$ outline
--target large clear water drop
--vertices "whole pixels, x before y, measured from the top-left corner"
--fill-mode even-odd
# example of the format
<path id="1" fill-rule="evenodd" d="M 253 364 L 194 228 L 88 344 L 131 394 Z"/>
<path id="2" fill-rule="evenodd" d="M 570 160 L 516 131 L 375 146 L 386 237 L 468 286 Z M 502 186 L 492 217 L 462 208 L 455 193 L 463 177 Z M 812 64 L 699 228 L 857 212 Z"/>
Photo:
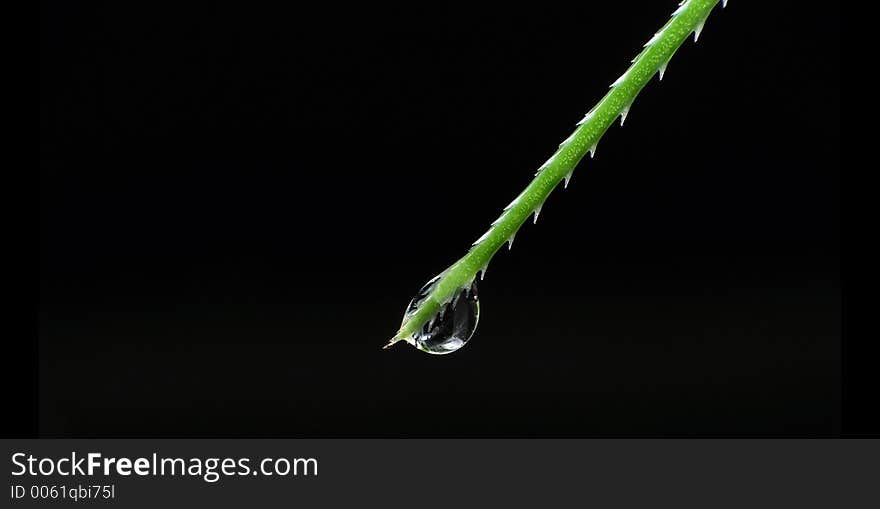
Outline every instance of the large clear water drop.
<path id="1" fill-rule="evenodd" d="M 480 310 L 476 282 L 475 280 L 469 287 L 463 289 L 438 310 L 437 314 L 422 326 L 420 330 L 416 332 L 409 342 L 422 351 L 432 354 L 446 354 L 456 351 L 467 343 L 475 331 L 478 323 Z M 408 305 L 405 316 L 409 316 L 417 310 L 420 305 L 433 289 L 435 281 L 431 281 L 423 287 Z"/>

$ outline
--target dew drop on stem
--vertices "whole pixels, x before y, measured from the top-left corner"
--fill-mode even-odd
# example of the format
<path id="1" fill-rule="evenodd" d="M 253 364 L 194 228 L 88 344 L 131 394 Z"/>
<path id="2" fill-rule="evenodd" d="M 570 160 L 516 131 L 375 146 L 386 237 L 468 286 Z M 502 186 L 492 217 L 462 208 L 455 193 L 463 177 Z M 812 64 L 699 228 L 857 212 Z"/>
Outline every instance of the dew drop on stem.
<path id="1" fill-rule="evenodd" d="M 476 280 L 467 287 L 462 289 L 448 302 L 440 307 L 435 316 L 427 322 L 406 341 L 424 352 L 440 355 L 450 353 L 459 349 L 467 343 L 475 332 L 479 318 L 480 307 L 478 297 Z M 429 296 L 434 287 L 434 283 L 427 283 L 412 300 L 408 306 L 404 316 L 411 316 Z"/>

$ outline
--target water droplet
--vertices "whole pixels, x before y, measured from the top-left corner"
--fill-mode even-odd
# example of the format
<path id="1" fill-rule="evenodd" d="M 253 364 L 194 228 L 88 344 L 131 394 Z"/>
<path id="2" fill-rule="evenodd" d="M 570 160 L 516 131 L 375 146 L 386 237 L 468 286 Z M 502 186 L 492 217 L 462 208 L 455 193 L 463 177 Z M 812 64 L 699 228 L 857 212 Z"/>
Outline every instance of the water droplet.
<path id="1" fill-rule="evenodd" d="M 420 350 L 432 354 L 446 354 L 456 351 L 467 343 L 476 329 L 478 323 L 480 310 L 476 282 L 472 282 L 470 286 L 463 289 L 449 302 L 440 307 L 436 315 L 424 325 L 408 341 Z M 428 296 L 434 287 L 434 283 L 428 283 L 419 292 L 408 305 L 405 316 L 409 316 L 416 312 L 420 305 Z"/>

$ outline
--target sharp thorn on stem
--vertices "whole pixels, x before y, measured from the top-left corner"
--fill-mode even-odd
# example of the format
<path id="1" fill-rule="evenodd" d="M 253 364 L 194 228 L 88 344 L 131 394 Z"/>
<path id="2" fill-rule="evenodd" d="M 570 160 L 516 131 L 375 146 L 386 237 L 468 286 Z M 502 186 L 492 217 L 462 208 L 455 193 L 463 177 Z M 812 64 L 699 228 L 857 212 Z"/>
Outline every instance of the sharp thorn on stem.
<path id="1" fill-rule="evenodd" d="M 576 125 L 581 125 L 587 122 L 592 117 L 593 113 L 593 111 L 589 111 L 580 121 L 578 121 Z"/>
<path id="2" fill-rule="evenodd" d="M 517 205 L 522 195 L 522 193 L 519 195 L 505 207 L 504 207 L 503 211 L 506 211 L 512 208 L 516 205 Z"/>
<path id="3" fill-rule="evenodd" d="M 490 231 L 486 231 L 481 237 L 472 244 L 472 246 L 477 246 L 475 245 L 479 244 L 485 240 L 489 235 Z"/>
<path id="4" fill-rule="evenodd" d="M 699 23 L 694 30 L 694 42 L 696 43 L 698 40 L 704 26 L 705 22 L 705 20 Z"/>
<path id="5" fill-rule="evenodd" d="M 574 137 L 576 133 L 572 133 L 572 134 L 559 144 L 559 148 L 561 148 L 571 142 Z"/>
<path id="6" fill-rule="evenodd" d="M 685 1 L 678 4 L 679 5 L 677 9 L 673 12 L 671 16 L 673 17 L 679 14 L 687 7 L 686 5 L 687 1 Z"/>

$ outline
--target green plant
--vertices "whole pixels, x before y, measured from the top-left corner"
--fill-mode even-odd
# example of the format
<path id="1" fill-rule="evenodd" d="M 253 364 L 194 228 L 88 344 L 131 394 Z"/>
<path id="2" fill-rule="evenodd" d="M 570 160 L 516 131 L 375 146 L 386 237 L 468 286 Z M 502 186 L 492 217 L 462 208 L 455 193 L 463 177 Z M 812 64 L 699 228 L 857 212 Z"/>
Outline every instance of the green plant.
<path id="1" fill-rule="evenodd" d="M 559 148 L 538 170 L 534 179 L 504 210 L 500 217 L 493 222 L 488 231 L 475 242 L 466 255 L 454 263 L 428 284 L 411 304 L 398 331 L 385 347 L 402 340 L 415 344 L 415 336 L 427 325 L 432 325 L 438 318 L 438 313 L 463 295 L 467 296 L 478 272 L 484 275 L 491 258 L 506 243 L 511 247 L 518 228 L 531 216 L 537 221 L 543 203 L 561 181 L 566 186 L 580 160 L 589 152 L 592 158 L 595 154 L 597 145 L 604 133 L 619 116 L 622 126 L 630 107 L 640 91 L 657 73 L 662 81 L 667 64 L 676 51 L 692 32 L 696 42 L 708 16 L 719 0 L 686 0 L 681 2 L 669 21 L 644 45 L 644 49 L 632 60 L 632 64 L 611 86 L 609 91 L 578 123 L 573 133 L 560 144 Z M 476 327 L 476 316 L 466 336 L 455 348 L 464 343 Z M 447 353 L 451 349 L 430 353 Z"/>

